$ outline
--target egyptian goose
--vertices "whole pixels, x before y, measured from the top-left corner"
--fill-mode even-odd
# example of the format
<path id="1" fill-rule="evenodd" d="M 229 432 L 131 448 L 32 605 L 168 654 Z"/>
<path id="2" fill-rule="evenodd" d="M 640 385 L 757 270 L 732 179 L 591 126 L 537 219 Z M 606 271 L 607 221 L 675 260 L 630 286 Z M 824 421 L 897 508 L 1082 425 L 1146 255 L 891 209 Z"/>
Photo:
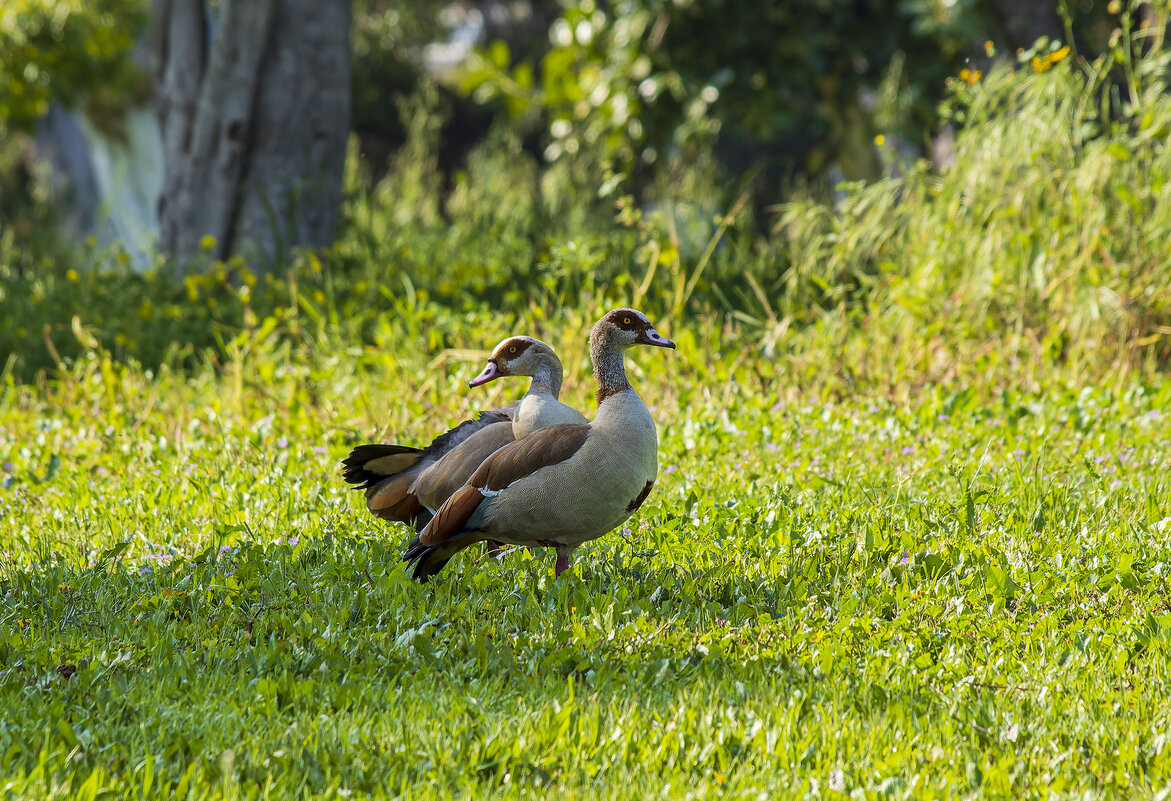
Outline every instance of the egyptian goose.
<path id="1" fill-rule="evenodd" d="M 493 351 L 484 370 L 470 382 L 470 387 L 479 387 L 503 376 L 531 376 L 533 381 L 521 400 L 499 409 L 482 412 L 477 419 L 465 421 L 421 449 L 406 446 L 373 444 L 358 446 L 343 462 L 345 480 L 366 492 L 368 510 L 380 518 L 410 524 L 420 530 L 449 495 L 462 486 L 483 460 L 497 449 L 544 426 L 565 423 L 583 423 L 587 420 L 581 413 L 557 400 L 563 377 L 562 365 L 553 349 L 541 341 L 525 335 L 504 339 Z"/>
<path id="2" fill-rule="evenodd" d="M 597 389 L 597 414 L 591 423 L 563 424 L 543 428 L 494 452 L 477 468 L 465 486 L 452 493 L 408 547 L 403 560 L 413 564 L 413 578 L 423 581 L 440 571 L 454 554 L 484 539 L 518 545 L 537 545 L 556 548 L 556 576 L 568 568 L 573 550 L 582 543 L 604 535 L 626 520 L 646 499 L 657 476 L 657 438 L 654 420 L 645 404 L 627 380 L 622 352 L 637 344 L 674 348 L 675 344 L 659 334 L 643 313 L 622 307 L 609 312 L 592 327 L 590 349 Z"/>

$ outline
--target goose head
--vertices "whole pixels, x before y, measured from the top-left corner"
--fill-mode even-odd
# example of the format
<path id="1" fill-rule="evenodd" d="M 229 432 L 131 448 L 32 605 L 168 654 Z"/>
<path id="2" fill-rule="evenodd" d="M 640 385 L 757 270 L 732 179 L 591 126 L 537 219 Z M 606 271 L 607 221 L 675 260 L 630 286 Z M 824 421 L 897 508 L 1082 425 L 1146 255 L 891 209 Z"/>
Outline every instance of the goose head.
<path id="1" fill-rule="evenodd" d="M 524 336 L 513 336 L 504 340 L 494 348 L 483 371 L 469 383 L 469 387 L 478 387 L 503 376 L 522 376 L 533 377 L 546 370 L 550 370 L 560 375 L 561 371 L 561 363 L 553 349 L 545 343 L 532 337 Z"/>
<path id="2" fill-rule="evenodd" d="M 658 333 L 645 314 L 637 310 L 629 308 L 617 308 L 607 313 L 596 323 L 591 331 L 590 340 L 592 346 L 623 351 L 637 345 L 646 345 L 674 349 L 675 343 Z"/>

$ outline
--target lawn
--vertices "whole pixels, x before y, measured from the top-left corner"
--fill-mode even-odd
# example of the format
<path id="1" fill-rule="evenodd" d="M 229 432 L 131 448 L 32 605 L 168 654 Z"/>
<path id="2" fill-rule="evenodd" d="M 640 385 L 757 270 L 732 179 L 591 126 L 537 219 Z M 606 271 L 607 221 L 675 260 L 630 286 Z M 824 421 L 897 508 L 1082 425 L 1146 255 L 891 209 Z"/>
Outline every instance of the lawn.
<path id="1" fill-rule="evenodd" d="M 435 141 L 414 134 L 397 169 L 370 187 L 352 162 L 338 242 L 265 274 L 236 258 L 131 273 L 124 253 L 89 244 L 60 259 L 0 236 L 0 785 L 10 798 L 892 798 L 1171 798 L 1171 477 L 1171 167 L 1168 51 L 1144 33 L 1137 63 L 1128 38 L 1099 57 L 1021 58 L 950 83 L 954 165 L 905 164 L 881 181 L 799 192 L 759 209 L 700 160 L 689 174 L 662 177 L 663 203 L 645 204 L 583 160 L 571 169 L 541 163 L 508 143 L 478 147 L 444 199 Z M 468 389 L 487 349 L 510 333 L 535 335 L 554 345 L 566 363 L 564 401 L 593 413 L 586 333 L 608 306 L 639 305 L 679 350 L 629 353 L 628 372 L 660 425 L 660 482 L 625 527 L 576 551 L 574 569 L 555 580 L 552 553 L 516 552 L 499 561 L 469 549 L 426 586 L 410 580 L 401 557 L 409 532 L 371 518 L 341 478 L 341 458 L 363 441 L 421 444 L 463 418 L 520 396 L 519 381 Z M 699 236 L 680 236 L 676 211 L 689 209 Z"/>
<path id="2" fill-rule="evenodd" d="M 631 354 L 630 376 L 660 423 L 660 483 L 627 527 L 580 549 L 573 570 L 555 581 L 551 553 L 514 553 L 499 562 L 469 550 L 427 586 L 411 581 L 400 559 L 407 531 L 372 519 L 340 479 L 339 461 L 355 443 L 382 438 L 418 443 L 470 413 L 517 397 L 523 385 L 498 381 L 484 392 L 465 387 L 481 364 L 467 352 L 491 346 L 506 329 L 496 320 L 443 331 L 462 351 L 429 352 L 423 330 L 389 348 L 351 348 L 320 339 L 307 349 L 260 343 L 189 371 L 121 365 L 99 350 L 38 384 L 7 380 L 0 394 L 0 695 L 0 786 L 13 798 L 477 797 L 969 797 L 1162 796 L 1171 785 L 1168 573 L 1171 568 L 1171 382 L 1152 374 L 1097 381 L 975 382 L 846 393 L 799 378 L 791 361 L 745 345 L 740 327 L 652 316 L 680 350 Z M 590 311 L 554 315 L 531 331 L 554 343 L 567 362 L 567 401 L 593 409 L 584 337 Z"/>

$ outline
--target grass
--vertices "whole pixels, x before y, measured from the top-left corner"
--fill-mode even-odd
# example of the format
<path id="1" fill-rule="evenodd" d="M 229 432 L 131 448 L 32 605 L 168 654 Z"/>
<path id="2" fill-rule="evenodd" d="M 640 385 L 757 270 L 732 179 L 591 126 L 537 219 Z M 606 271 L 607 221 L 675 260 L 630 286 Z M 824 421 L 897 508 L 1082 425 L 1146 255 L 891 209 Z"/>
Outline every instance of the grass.
<path id="1" fill-rule="evenodd" d="M 795 199 L 778 210 L 774 235 L 759 235 L 750 207 L 696 171 L 679 179 L 688 211 L 653 211 L 626 197 L 598 198 L 589 160 L 542 169 L 505 133 L 486 143 L 440 199 L 425 96 L 412 105 L 413 134 L 395 172 L 373 189 L 353 170 L 342 238 L 321 256 L 302 253 L 283 275 L 255 276 L 242 261 L 209 262 L 175 282 L 167 264 L 142 277 L 92 248 L 62 259 L 0 247 L 0 626 L 0 789 L 11 798 L 659 797 L 1166 798 L 1170 793 L 1171 382 L 1168 378 L 1167 134 L 1171 120 L 1161 45 L 1125 68 L 1126 96 L 1105 81 L 1109 64 L 1046 56 L 1046 70 L 996 68 L 957 89 L 957 165 L 939 174 L 921 165 L 878 185 L 846 187 L 834 203 Z M 578 551 L 573 571 L 554 581 L 551 554 L 461 555 L 429 586 L 412 583 L 399 559 L 407 533 L 370 518 L 340 480 L 339 461 L 354 444 L 380 438 L 419 443 L 473 412 L 517 397 L 517 383 L 466 390 L 484 348 L 515 332 L 543 337 L 566 359 L 566 402 L 593 409 L 585 333 L 608 306 L 640 304 L 680 349 L 630 355 L 630 375 L 660 422 L 660 483 L 628 526 Z M 702 237 L 704 208 L 728 209 Z"/>
<path id="2" fill-rule="evenodd" d="M 1050 797 L 1081 794 L 1144 797 L 1167 790 L 1171 623 L 1167 579 L 1171 556 L 1171 384 L 1158 377 L 1107 387 L 1044 386 L 1032 391 L 969 386 L 927 388 L 908 401 L 875 392 L 836 401 L 786 384 L 786 364 L 737 351 L 735 327 L 663 327 L 681 349 L 633 356 L 632 376 L 661 424 L 661 482 L 624 534 L 619 531 L 581 550 L 574 571 L 554 581 L 551 557 L 462 555 L 430 586 L 411 583 L 399 560 L 405 532 L 370 519 L 338 477 L 338 461 L 352 444 L 387 433 L 410 442 L 521 390 L 514 382 L 480 395 L 463 388 L 479 364 L 454 358 L 428 368 L 427 351 L 409 338 L 382 352 L 264 347 L 188 374 L 123 368 L 99 353 L 39 388 L 9 381 L 1 399 L 0 690 L 6 712 L 0 732 L 0 783 L 15 797 L 396 797 L 529 797 L 557 792 L 596 798 L 726 796 Z M 550 319 L 539 330 L 567 357 L 568 400 L 588 409 L 590 387 L 581 345 L 590 308 Z M 502 330 L 467 328 L 453 334 L 469 345 L 496 342 Z"/>

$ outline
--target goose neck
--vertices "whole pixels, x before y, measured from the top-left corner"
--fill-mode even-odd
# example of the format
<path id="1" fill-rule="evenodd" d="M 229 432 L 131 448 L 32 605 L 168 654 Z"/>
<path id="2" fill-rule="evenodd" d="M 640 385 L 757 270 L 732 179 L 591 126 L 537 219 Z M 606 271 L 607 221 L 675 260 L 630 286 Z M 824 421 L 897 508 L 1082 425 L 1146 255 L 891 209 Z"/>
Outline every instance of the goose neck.
<path id="1" fill-rule="evenodd" d="M 543 361 L 534 373 L 527 394 L 548 394 L 554 398 L 558 397 L 563 382 L 563 372 L 560 363 L 552 363 L 548 361 Z"/>
<path id="2" fill-rule="evenodd" d="M 591 342 L 591 356 L 595 381 L 597 386 L 597 400 L 599 407 L 608 398 L 618 393 L 631 388 L 626 374 L 622 352 L 608 343 L 604 342 Z"/>

